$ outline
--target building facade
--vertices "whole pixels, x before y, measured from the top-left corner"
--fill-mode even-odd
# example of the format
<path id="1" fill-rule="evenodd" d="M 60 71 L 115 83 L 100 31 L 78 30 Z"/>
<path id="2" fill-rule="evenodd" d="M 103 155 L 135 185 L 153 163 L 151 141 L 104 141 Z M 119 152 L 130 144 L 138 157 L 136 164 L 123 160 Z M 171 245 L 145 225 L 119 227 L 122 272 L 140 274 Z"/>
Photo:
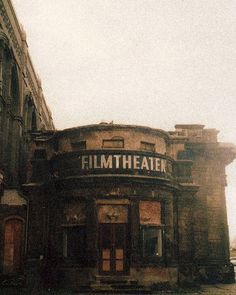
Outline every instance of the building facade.
<path id="1" fill-rule="evenodd" d="M 107 124 L 103 123 L 58 131 L 55 131 L 51 115 L 44 98 L 40 81 L 34 70 L 28 51 L 26 36 L 17 19 L 10 0 L 0 0 L 0 284 L 52 286 L 54 284 L 75 288 L 95 288 L 108 280 L 116 282 L 122 280 L 148 286 L 159 284 L 167 284 L 205 282 L 229 282 L 234 280 L 234 272 L 229 260 L 229 243 L 225 196 L 226 177 L 224 168 L 236 158 L 236 150 L 234 145 L 218 143 L 216 129 L 205 129 L 203 125 L 176 125 L 176 130 L 171 132 L 140 126 Z"/>
<path id="2" fill-rule="evenodd" d="M 233 269 L 229 261 L 229 242 L 224 188 L 226 184 L 225 167 L 236 157 L 236 151 L 233 145 L 222 144 L 217 141 L 217 131 L 213 129 L 204 129 L 204 125 L 177 125 L 175 131 L 171 132 L 138 126 L 107 124 L 98 124 L 59 131 L 53 134 L 36 134 L 32 139 L 29 159 L 33 168 L 28 171 L 27 182 L 23 185 L 24 193 L 30 202 L 27 233 L 28 238 L 27 257 L 31 275 L 36 270 L 32 262 L 41 259 L 52 265 L 50 261 L 54 261 L 64 286 L 82 286 L 101 283 L 101 279 L 108 278 L 125 277 L 147 286 L 163 283 L 171 284 L 193 282 L 232 281 L 234 277 Z"/>
<path id="3" fill-rule="evenodd" d="M 27 216 L 27 201 L 22 193 L 21 184 L 26 181 L 26 168 L 28 148 L 28 143 L 30 139 L 30 132 L 38 130 L 53 130 L 54 127 L 50 112 L 46 104 L 42 91 L 41 83 L 34 69 L 29 55 L 25 32 L 17 20 L 11 1 L 7 0 L 1 0 L 0 3 L 0 273 L 15 273 L 23 270 L 23 264 L 26 246 L 25 236 L 25 232 Z"/>

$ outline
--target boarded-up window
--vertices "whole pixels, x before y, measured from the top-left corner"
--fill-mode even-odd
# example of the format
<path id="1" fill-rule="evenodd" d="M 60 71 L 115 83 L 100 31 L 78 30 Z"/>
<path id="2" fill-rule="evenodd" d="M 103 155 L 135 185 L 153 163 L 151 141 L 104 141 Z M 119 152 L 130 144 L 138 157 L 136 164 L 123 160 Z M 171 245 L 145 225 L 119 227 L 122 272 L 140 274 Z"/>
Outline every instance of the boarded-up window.
<path id="1" fill-rule="evenodd" d="M 72 151 L 74 151 L 85 150 L 86 148 L 86 141 L 78 141 L 76 142 L 71 142 Z"/>
<path id="2" fill-rule="evenodd" d="M 139 206 L 140 220 L 140 224 L 146 225 L 145 224 L 161 225 L 161 206 L 160 202 L 152 201 L 140 201 Z"/>
<path id="3" fill-rule="evenodd" d="M 4 273 L 16 273 L 20 271 L 21 269 L 22 260 L 23 242 L 23 223 L 21 220 L 15 219 L 11 219 L 6 221 L 5 225 L 4 240 L 4 258 L 3 269 Z"/>
<path id="4" fill-rule="evenodd" d="M 142 249 L 143 257 L 148 259 L 148 258 L 152 259 L 154 257 L 162 257 L 162 240 L 163 230 L 161 222 L 161 206 L 160 202 L 154 201 L 140 201 L 139 205 L 140 221 L 141 227 L 142 245 Z"/>
<path id="5" fill-rule="evenodd" d="M 124 139 L 122 138 L 113 138 L 111 139 L 107 139 L 103 140 L 103 148 L 124 148 Z"/>
<path id="6" fill-rule="evenodd" d="M 141 141 L 141 142 L 140 146 L 141 150 L 153 152 L 155 152 L 155 145 L 156 144 L 152 143 Z"/>

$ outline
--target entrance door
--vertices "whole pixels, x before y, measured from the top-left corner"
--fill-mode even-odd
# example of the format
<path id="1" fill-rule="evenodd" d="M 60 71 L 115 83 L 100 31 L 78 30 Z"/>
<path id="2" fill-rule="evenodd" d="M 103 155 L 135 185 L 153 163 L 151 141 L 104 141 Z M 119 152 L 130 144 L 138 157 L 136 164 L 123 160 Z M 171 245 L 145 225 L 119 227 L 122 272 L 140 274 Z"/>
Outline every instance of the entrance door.
<path id="1" fill-rule="evenodd" d="M 4 273 L 16 273 L 20 271 L 21 269 L 22 260 L 23 240 L 23 223 L 21 220 L 15 219 L 9 219 L 5 224 L 4 246 L 4 260 L 3 267 Z"/>
<path id="2" fill-rule="evenodd" d="M 128 271 L 127 248 L 127 224 L 100 224 L 100 234 L 99 232 L 100 238 L 100 273 L 110 275 L 117 275 L 126 274 Z"/>

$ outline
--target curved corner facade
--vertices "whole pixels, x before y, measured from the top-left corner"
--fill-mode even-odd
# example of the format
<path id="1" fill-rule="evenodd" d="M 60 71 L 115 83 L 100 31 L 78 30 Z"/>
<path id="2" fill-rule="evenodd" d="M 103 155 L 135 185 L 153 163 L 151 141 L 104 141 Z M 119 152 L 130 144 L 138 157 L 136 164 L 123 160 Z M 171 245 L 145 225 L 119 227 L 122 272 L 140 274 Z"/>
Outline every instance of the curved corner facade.
<path id="1" fill-rule="evenodd" d="M 224 190 L 225 182 L 225 167 L 235 156 L 235 150 L 230 146 L 221 145 L 216 142 L 216 130 L 205 129 L 200 125 L 185 125 L 173 132 L 166 132 L 145 127 L 107 124 L 98 124 L 60 131 L 51 136 L 36 136 L 31 144 L 31 160 L 32 168 L 28 173 L 28 182 L 24 186 L 24 193 L 30 201 L 27 256 L 29 261 L 47 257 L 53 253 L 57 256 L 59 268 L 63 278 L 63 284 L 75 287 L 100 283 L 103 278 L 125 277 L 136 281 L 141 285 L 151 286 L 158 283 L 174 284 L 178 282 L 196 281 L 230 281 L 234 274 L 229 262 L 228 229 L 226 215 Z"/>

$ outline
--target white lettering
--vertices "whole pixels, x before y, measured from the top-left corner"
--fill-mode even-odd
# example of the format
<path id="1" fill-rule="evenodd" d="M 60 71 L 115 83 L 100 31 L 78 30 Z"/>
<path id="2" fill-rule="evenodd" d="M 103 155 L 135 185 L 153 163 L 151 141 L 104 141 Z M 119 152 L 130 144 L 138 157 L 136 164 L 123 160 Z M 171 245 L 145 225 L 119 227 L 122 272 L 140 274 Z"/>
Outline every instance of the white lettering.
<path id="1" fill-rule="evenodd" d="M 97 154 L 99 155 L 82 155 L 78 157 L 81 161 L 81 169 L 113 169 L 111 168 L 120 169 L 126 169 L 145 170 L 156 171 L 166 173 L 167 167 L 167 160 L 162 158 L 152 157 L 133 155 L 117 155 L 101 154 L 103 155 Z"/>
<path id="2" fill-rule="evenodd" d="M 98 164 L 98 162 L 97 155 L 94 155 L 94 168 L 96 169 L 101 168 Z"/>
<path id="3" fill-rule="evenodd" d="M 93 167 L 93 159 L 92 155 L 89 155 L 89 169 L 92 169 Z"/>
<path id="4" fill-rule="evenodd" d="M 153 171 L 154 169 L 154 158 L 153 157 L 149 157 L 150 163 L 150 170 Z"/>
<path id="5" fill-rule="evenodd" d="M 166 160 L 162 159 L 161 160 L 161 172 L 167 173 L 166 172 Z"/>
<path id="6" fill-rule="evenodd" d="M 131 163 L 131 155 L 125 156 L 124 154 L 123 156 L 123 169 L 131 169 L 132 166 L 131 165 L 132 161 Z"/>
<path id="7" fill-rule="evenodd" d="M 159 158 L 155 158 L 155 171 L 161 171 L 161 160 Z"/>
<path id="8" fill-rule="evenodd" d="M 149 167 L 148 162 L 146 157 L 143 157 L 142 164 L 141 165 L 141 169 L 144 169 L 149 170 Z"/>
<path id="9" fill-rule="evenodd" d="M 105 155 L 101 155 L 101 168 L 112 168 L 112 157 L 110 154 L 106 160 Z"/>
<path id="10" fill-rule="evenodd" d="M 117 169 L 121 168 L 120 167 L 120 163 L 119 162 L 121 161 L 119 161 L 121 157 L 121 155 L 114 155 L 114 157 L 116 161 L 116 163 L 115 164 Z"/>
<path id="11" fill-rule="evenodd" d="M 82 169 L 88 169 L 88 156 L 84 155 L 82 157 L 81 165 Z"/>
<path id="12" fill-rule="evenodd" d="M 140 165 L 139 167 L 140 163 L 139 161 L 140 157 L 141 156 L 135 156 L 133 157 L 134 163 L 134 169 L 140 169 Z"/>

